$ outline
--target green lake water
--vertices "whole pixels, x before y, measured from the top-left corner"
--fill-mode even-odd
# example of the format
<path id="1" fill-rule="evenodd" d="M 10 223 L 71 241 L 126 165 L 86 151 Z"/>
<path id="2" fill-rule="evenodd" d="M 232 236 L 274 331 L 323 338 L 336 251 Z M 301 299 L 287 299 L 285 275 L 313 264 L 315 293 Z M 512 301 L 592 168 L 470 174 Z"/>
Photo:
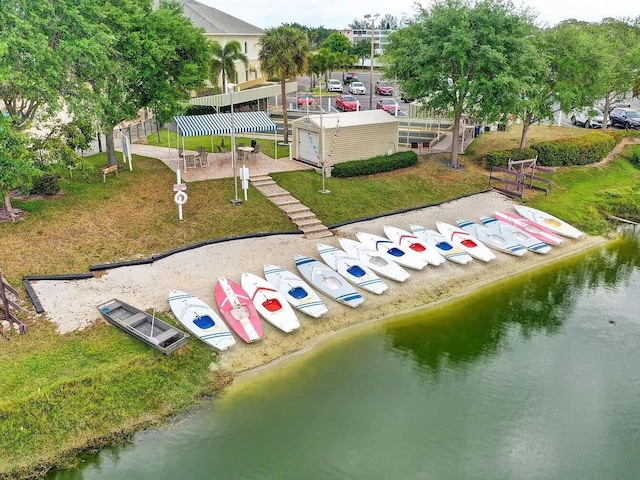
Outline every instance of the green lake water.
<path id="1" fill-rule="evenodd" d="M 631 237 L 501 282 L 459 300 L 348 333 L 292 361 L 241 381 L 220 397 L 163 428 L 136 435 L 128 445 L 105 449 L 98 454 L 86 457 L 77 469 L 49 474 L 49 479 L 346 479 L 398 480 L 525 479 L 640 479 L 640 252 L 638 236 Z"/>

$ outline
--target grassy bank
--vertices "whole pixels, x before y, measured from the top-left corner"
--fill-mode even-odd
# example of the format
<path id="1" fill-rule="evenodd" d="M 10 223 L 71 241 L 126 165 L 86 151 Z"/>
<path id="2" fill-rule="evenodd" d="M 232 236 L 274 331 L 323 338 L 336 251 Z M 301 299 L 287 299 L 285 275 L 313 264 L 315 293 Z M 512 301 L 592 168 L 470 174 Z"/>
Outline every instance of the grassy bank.
<path id="1" fill-rule="evenodd" d="M 224 372 L 212 370 L 218 355 L 196 341 L 166 357 L 100 321 L 89 329 L 60 336 L 43 318 L 24 318 L 29 327 L 27 336 L 12 335 L 9 341 L 0 340 L 0 478 L 11 478 L 46 470 L 47 466 L 69 464 L 79 450 L 126 438 L 128 434 L 188 408 L 204 396 L 214 394 L 230 380 Z M 85 178 L 79 172 L 61 177 L 64 194 L 53 198 L 14 200 L 14 206 L 28 210 L 29 216 L 21 222 L 0 224 L 0 265 L 9 281 L 17 286 L 23 276 L 87 271 L 89 265 L 140 258 L 204 240 L 254 232 L 289 230 L 295 228 L 284 214 L 255 191 L 247 204 L 234 207 L 229 202 L 233 179 L 190 182 L 184 222 L 179 222 L 171 188 L 176 179 L 174 173 L 158 160 L 134 156 L 134 172 L 125 171 L 103 183 L 99 168 L 107 161 L 100 155 L 88 159 Z M 511 134 L 514 138 L 499 148 L 512 148 L 518 134 L 508 131 L 481 135 L 472 146 L 473 154 L 462 159 L 464 168 L 452 172 L 442 157 L 422 158 L 416 167 L 360 179 L 326 179 L 330 195 L 319 194 L 323 179 L 314 171 L 275 173 L 274 178 L 314 211 L 324 223 L 331 224 L 400 209 L 435 203 L 486 188 L 487 175 L 481 164 L 482 151 Z M 599 233 L 608 227 L 601 212 L 615 196 L 639 209 L 640 173 L 623 156 L 603 166 L 558 169 L 551 195 L 531 194 L 526 202 L 549 211 L 591 233 Z M 159 314 L 164 320 L 173 321 L 168 315 Z M 583 130 L 562 129 L 564 133 Z"/>

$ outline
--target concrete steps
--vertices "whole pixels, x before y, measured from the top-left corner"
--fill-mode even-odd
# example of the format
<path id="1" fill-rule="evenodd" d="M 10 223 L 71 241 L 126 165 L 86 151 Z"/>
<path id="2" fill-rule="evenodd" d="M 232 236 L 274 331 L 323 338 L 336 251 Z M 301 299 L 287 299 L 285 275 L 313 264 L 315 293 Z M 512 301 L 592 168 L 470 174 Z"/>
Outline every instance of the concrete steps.
<path id="1" fill-rule="evenodd" d="M 306 238 L 313 239 L 323 238 L 333 236 L 332 232 L 318 220 L 316 216 L 309 208 L 305 206 L 294 197 L 286 190 L 282 188 L 268 175 L 259 175 L 250 178 L 252 185 L 277 206 L 282 209 L 296 226 L 302 231 Z"/>

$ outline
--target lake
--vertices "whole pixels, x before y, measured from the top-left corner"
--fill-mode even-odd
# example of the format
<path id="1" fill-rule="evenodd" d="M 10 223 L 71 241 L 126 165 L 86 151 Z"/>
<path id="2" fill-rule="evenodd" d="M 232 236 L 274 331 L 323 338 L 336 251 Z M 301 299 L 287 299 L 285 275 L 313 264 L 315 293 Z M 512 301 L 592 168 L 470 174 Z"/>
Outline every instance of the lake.
<path id="1" fill-rule="evenodd" d="M 49 479 L 381 479 L 510 479 L 631 479 L 640 476 L 640 238 L 631 234 L 623 239 L 495 284 L 460 299 L 349 332 L 303 356 L 237 382 L 222 396 L 183 416 L 165 428 L 137 434 L 130 443 L 87 456 L 76 469 L 49 474 Z"/>

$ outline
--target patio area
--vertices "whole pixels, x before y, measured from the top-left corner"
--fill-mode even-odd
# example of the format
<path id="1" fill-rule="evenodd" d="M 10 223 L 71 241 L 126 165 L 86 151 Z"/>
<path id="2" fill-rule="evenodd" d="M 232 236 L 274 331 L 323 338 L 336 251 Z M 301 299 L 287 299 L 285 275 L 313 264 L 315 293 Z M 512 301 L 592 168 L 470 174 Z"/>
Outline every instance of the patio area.
<path id="1" fill-rule="evenodd" d="M 234 176 L 232 166 L 231 153 L 208 153 L 209 166 L 197 166 L 184 169 L 183 159 L 178 157 L 178 149 L 139 144 L 131 144 L 130 149 L 133 154 L 159 159 L 175 172 L 180 167 L 182 180 L 189 182 L 220 178 L 230 178 Z M 248 154 L 246 161 L 239 153 L 236 160 L 238 169 L 244 165 L 249 168 L 250 176 L 267 175 L 274 172 L 305 170 L 313 168 L 312 166 L 287 158 L 274 159 L 262 153 L 254 155 Z M 187 150 L 183 153 L 197 155 L 197 151 Z"/>

